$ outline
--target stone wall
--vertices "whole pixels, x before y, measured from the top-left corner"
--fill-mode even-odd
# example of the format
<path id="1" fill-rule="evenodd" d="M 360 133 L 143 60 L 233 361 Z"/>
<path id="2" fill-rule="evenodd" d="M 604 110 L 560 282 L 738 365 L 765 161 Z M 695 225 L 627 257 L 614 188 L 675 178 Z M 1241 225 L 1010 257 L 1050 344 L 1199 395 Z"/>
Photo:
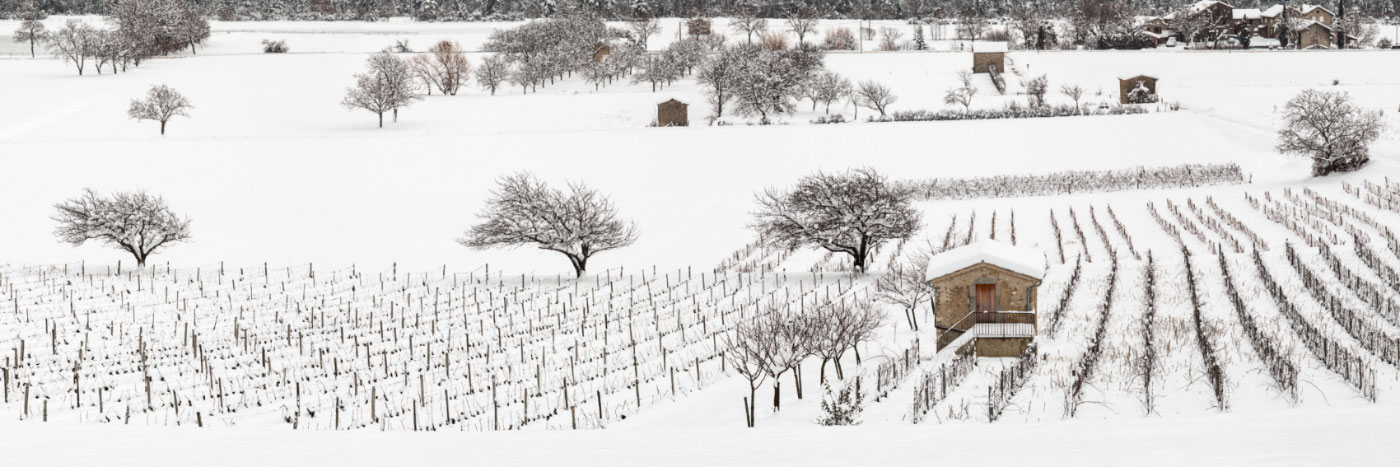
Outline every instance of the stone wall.
<path id="1" fill-rule="evenodd" d="M 995 65 L 996 69 L 1000 71 L 1005 71 L 1004 58 L 1005 52 L 974 52 L 973 57 L 974 61 L 973 68 L 973 73 L 985 73 L 989 72 L 989 65 Z"/>
<path id="2" fill-rule="evenodd" d="M 1028 289 L 1037 284 L 1039 280 L 1001 268 L 989 263 L 981 263 L 930 281 L 935 289 L 935 319 L 937 326 L 947 328 L 955 324 L 972 310 L 975 303 L 975 284 L 992 284 L 996 286 L 997 311 L 1030 311 L 1035 309 L 1037 291 Z"/>
<path id="3" fill-rule="evenodd" d="M 980 357 L 988 357 L 1001 358 L 1018 357 L 1026 348 L 1031 343 L 1032 338 L 1027 337 L 1025 338 L 980 338 L 976 339 L 976 354 Z"/>

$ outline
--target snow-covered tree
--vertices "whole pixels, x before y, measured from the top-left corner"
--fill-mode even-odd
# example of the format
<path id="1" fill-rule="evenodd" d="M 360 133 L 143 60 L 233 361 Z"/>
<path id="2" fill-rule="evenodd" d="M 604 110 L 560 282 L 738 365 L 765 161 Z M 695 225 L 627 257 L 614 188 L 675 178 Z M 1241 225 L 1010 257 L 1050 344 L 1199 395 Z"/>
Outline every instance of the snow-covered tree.
<path id="1" fill-rule="evenodd" d="M 164 136 L 167 122 L 175 116 L 189 116 L 188 111 L 194 107 L 188 99 L 173 89 L 163 84 L 150 87 L 144 100 L 133 99 L 130 104 L 128 115 L 132 118 L 138 120 L 151 120 L 160 122 L 160 134 Z"/>
<path id="2" fill-rule="evenodd" d="M 1049 83 L 1047 75 L 1040 75 L 1026 83 L 1026 92 L 1030 99 L 1031 106 L 1038 107 L 1046 105 L 1046 95 L 1049 90 Z"/>
<path id="3" fill-rule="evenodd" d="M 543 181 L 528 173 L 519 173 L 501 178 L 486 207 L 479 215 L 483 222 L 471 227 L 459 241 L 462 245 L 476 249 L 533 245 L 541 249 L 562 254 L 568 258 L 577 276 L 581 278 L 592 255 L 632 245 L 637 239 L 638 231 L 633 222 L 622 219 L 610 199 L 596 190 L 581 183 L 570 183 L 567 192 L 547 186 Z"/>
<path id="4" fill-rule="evenodd" d="M 927 50 L 928 48 L 922 24 L 913 25 L 914 30 L 913 41 L 913 46 L 914 50 Z"/>
<path id="5" fill-rule="evenodd" d="M 1074 101 L 1077 114 L 1080 110 L 1080 100 L 1083 98 L 1084 90 L 1080 85 L 1069 85 L 1067 84 L 1060 87 L 1060 92 Z"/>
<path id="6" fill-rule="evenodd" d="M 944 102 L 947 105 L 962 105 L 965 112 L 969 110 L 974 98 L 978 92 L 972 80 L 972 74 L 965 70 L 958 73 L 961 86 L 945 91 Z"/>
<path id="7" fill-rule="evenodd" d="M 16 16 L 21 19 L 20 25 L 14 32 L 13 40 L 20 43 L 28 42 L 32 57 L 36 56 L 36 44 L 43 42 L 47 39 L 48 34 L 42 21 L 47 15 L 33 2 L 29 2 L 21 7 Z"/>
<path id="8" fill-rule="evenodd" d="M 1357 169 L 1369 161 L 1369 145 L 1376 140 L 1384 129 L 1382 111 L 1369 111 L 1356 106 L 1346 92 L 1306 90 L 1289 100 L 1282 110 L 1283 128 L 1279 129 L 1277 148 L 1280 152 L 1299 155 L 1313 159 L 1313 176 L 1324 176 L 1336 171 L 1348 171 Z"/>
<path id="9" fill-rule="evenodd" d="M 886 116 L 886 111 L 887 107 L 895 102 L 897 98 L 888 87 L 878 82 L 871 80 L 861 82 L 856 90 L 855 98 L 858 105 L 869 108 L 878 112 L 882 118 Z"/>
<path id="10" fill-rule="evenodd" d="M 864 272 L 870 252 L 888 240 L 906 238 L 916 232 L 920 225 L 920 213 L 912 207 L 913 191 L 889 181 L 885 176 L 870 168 L 861 168 L 838 174 L 818 173 L 803 177 L 791 191 L 782 191 L 770 188 L 758 196 L 759 209 L 752 227 L 767 244 L 793 249 L 805 246 L 814 246 L 828 251 L 850 255 L 855 269 Z"/>
<path id="11" fill-rule="evenodd" d="M 408 106 L 422 98 L 413 82 L 412 70 L 406 61 L 387 53 L 382 52 L 371 56 L 367 63 L 369 72 L 355 75 L 356 84 L 348 89 L 342 103 L 346 108 L 367 110 L 377 115 L 379 128 L 383 126 L 383 115 L 388 112 L 392 112 L 396 122 L 399 108 Z"/>
<path id="12" fill-rule="evenodd" d="M 142 192 L 118 192 L 108 196 L 101 196 L 91 189 L 86 189 L 83 195 L 55 205 L 58 212 L 52 219 L 59 224 L 53 233 L 59 241 L 79 246 L 89 241 L 96 241 L 117 247 L 133 255 L 139 266 L 144 266 L 150 256 L 163 247 L 191 239 L 190 218 L 177 215 L 162 197 Z"/>
<path id="13" fill-rule="evenodd" d="M 798 43 L 804 43 L 806 36 L 815 32 L 819 21 L 817 12 L 809 6 L 803 5 L 795 9 L 794 12 L 787 17 L 786 22 L 790 30 L 798 36 Z"/>
<path id="14" fill-rule="evenodd" d="M 651 84 L 652 92 L 656 92 L 659 85 L 678 79 L 680 75 L 680 70 L 674 59 L 668 54 L 655 54 L 648 57 L 642 65 L 641 70 L 635 73 L 632 78 L 633 83 L 647 82 Z"/>
<path id="15" fill-rule="evenodd" d="M 738 8 L 734 17 L 730 19 L 729 27 L 736 32 L 745 34 L 746 38 L 746 43 L 752 43 L 754 34 L 761 34 L 767 30 L 767 20 L 758 16 L 759 9 L 750 4 L 746 4 Z"/>
<path id="16" fill-rule="evenodd" d="M 880 45 L 880 50 L 885 51 L 895 51 L 900 50 L 901 47 L 899 41 L 903 36 L 903 32 L 891 27 L 885 27 L 880 29 L 881 40 Z"/>
<path id="17" fill-rule="evenodd" d="M 632 37 L 640 50 L 647 50 L 648 38 L 658 33 L 661 29 L 659 22 L 653 18 L 639 18 L 628 22 L 628 30 L 632 33 Z"/>
<path id="18" fill-rule="evenodd" d="M 732 333 L 727 333 L 724 338 L 725 350 L 722 355 L 727 365 L 745 379 L 749 388 L 749 396 L 745 401 L 745 414 L 747 426 L 751 428 L 755 426 L 756 405 L 756 390 L 767 379 L 768 371 L 766 358 L 772 343 L 768 338 L 770 331 L 765 327 L 767 320 L 757 319 L 736 324 Z"/>
<path id="19" fill-rule="evenodd" d="M 925 278 L 929 257 L 925 252 L 916 252 L 903 259 L 892 263 L 889 269 L 876 281 L 875 298 L 879 301 L 899 306 L 905 313 L 906 321 L 912 331 L 918 331 L 917 309 L 922 305 L 930 302 L 932 298 L 932 290 Z"/>
<path id="20" fill-rule="evenodd" d="M 846 98 L 851 95 L 853 87 L 850 81 L 836 73 L 829 71 L 824 71 L 815 78 L 810 85 L 814 89 L 816 100 L 824 104 L 825 108 L 825 113 L 829 114 L 830 107 L 832 103 Z"/>
<path id="21" fill-rule="evenodd" d="M 73 63 L 77 70 L 79 75 L 83 75 L 87 60 L 93 48 L 93 38 L 95 34 L 95 29 L 83 23 L 68 23 L 62 28 L 54 32 L 50 37 L 50 47 L 52 52 L 66 61 Z"/>
<path id="22" fill-rule="evenodd" d="M 507 80 L 511 73 L 509 63 L 502 57 L 493 55 L 482 60 L 481 64 L 475 69 L 475 76 L 479 85 L 483 88 L 490 91 L 491 95 L 494 95 L 498 87 Z"/>

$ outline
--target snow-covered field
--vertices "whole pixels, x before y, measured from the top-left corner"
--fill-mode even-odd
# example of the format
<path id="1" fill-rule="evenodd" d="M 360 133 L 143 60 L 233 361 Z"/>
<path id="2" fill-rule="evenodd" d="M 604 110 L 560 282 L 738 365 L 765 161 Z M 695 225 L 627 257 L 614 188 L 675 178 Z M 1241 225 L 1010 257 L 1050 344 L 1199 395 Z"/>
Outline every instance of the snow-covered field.
<path id="1" fill-rule="evenodd" d="M 812 125 L 810 107 L 774 126 L 647 128 L 659 100 L 689 101 L 692 123 L 709 113 L 692 78 L 653 93 L 648 84 L 616 83 L 599 91 L 575 78 L 524 96 L 517 89 L 430 97 L 379 130 L 370 115 L 337 104 L 367 55 L 405 37 L 417 48 L 446 37 L 475 49 L 498 24 L 385 23 L 215 23 L 213 39 L 195 56 L 153 60 L 122 75 L 79 76 L 57 60 L 0 59 L 0 283 L 0 355 L 12 366 L 9 401 L 0 404 L 0 452 L 20 465 L 376 464 L 455 459 L 474 465 L 924 465 L 936 461 L 988 464 L 1381 464 L 1394 457 L 1400 371 L 1380 346 L 1400 335 L 1400 325 L 1374 306 L 1400 294 L 1386 270 L 1400 267 L 1385 227 L 1400 225 L 1400 212 L 1366 201 L 1400 192 L 1400 138 L 1389 132 L 1374 148 L 1375 161 L 1356 174 L 1311 179 L 1308 162 L 1275 153 L 1276 107 L 1303 88 L 1343 88 L 1400 128 L 1400 52 L 1012 52 L 1011 81 L 1047 74 L 1052 85 L 1081 84 L 1092 102 L 1116 100 L 1117 76 L 1152 73 L 1168 103 L 1145 115 L 987 121 Z M 819 295 L 860 294 L 897 254 L 893 245 L 878 254 L 870 277 L 850 277 L 821 252 L 755 249 L 749 224 L 756 192 L 816 171 L 869 166 L 902 180 L 1215 162 L 1238 162 L 1250 182 L 1240 186 L 923 203 L 925 227 L 909 246 L 1009 235 L 1052 256 L 1040 310 L 1051 317 L 1079 256 L 1086 260 L 1059 327 L 1039 337 L 1042 360 L 999 421 L 987 421 L 988 393 L 1009 361 L 984 359 L 915 425 L 911 408 L 922 373 L 933 372 L 933 329 L 912 332 L 894 315 L 848 371 L 884 397 L 869 404 L 861 427 L 817 428 L 822 393 L 817 362 L 806 363 L 804 399 L 795 399 L 786 375 L 781 412 L 759 407 L 758 429 L 743 429 L 744 381 L 720 367 L 718 335 L 767 303 L 799 304 Z M 583 181 L 609 195 L 642 230 L 635 246 L 598 256 L 588 277 L 574 282 L 561 257 L 529 249 L 473 251 L 456 244 L 500 176 L 524 169 L 552 182 Z M 172 247 L 141 273 L 116 250 L 61 245 L 52 238 L 52 205 L 84 189 L 149 189 L 194 219 L 194 242 Z M 826 66 L 853 79 L 879 79 L 900 95 L 895 110 L 937 109 L 969 52 L 829 54 Z M 1307 348 L 1270 294 L 1249 254 L 1250 231 L 1261 239 L 1263 263 L 1307 321 L 1336 346 L 1361 356 L 1378 394 L 1375 403 Z M 1215 250 L 1220 248 L 1246 309 L 1298 369 L 1296 394 L 1278 389 L 1228 300 Z M 173 120 L 168 136 L 124 116 L 128 100 L 155 83 L 170 84 L 194 101 L 193 117 Z M 1140 355 L 1147 250 L 1157 263 L 1158 359 L 1153 414 L 1145 415 L 1144 382 L 1132 365 Z M 1119 261 L 1102 362 L 1071 419 L 1065 391 L 1101 317 L 1112 254 Z M 1191 252 L 1203 320 L 1220 354 L 1227 404 L 1221 408 L 1203 374 L 1182 248 Z M 1328 292 L 1386 339 L 1363 343 L 1310 293 L 1283 253 L 1291 243 Z M 1384 294 L 1372 300 L 1338 278 L 1304 236 L 1326 236 L 1341 265 Z M 291 55 L 257 54 L 262 38 L 287 39 Z M 987 81 L 977 106 L 997 107 L 1026 96 L 997 96 Z M 1348 225 L 1380 255 L 1377 264 L 1360 260 Z M 676 30 L 670 19 L 651 47 L 663 47 Z M 1152 214 L 1148 204 L 1183 236 L 1179 244 Z M 882 367 L 899 369 L 900 378 L 875 384 Z M 107 454 L 64 449 L 78 439 Z M 1051 216 L 1064 231 L 1062 264 Z M 922 344 L 908 364 L 902 357 L 916 339 Z M 33 392 L 26 416 L 20 380 Z"/>

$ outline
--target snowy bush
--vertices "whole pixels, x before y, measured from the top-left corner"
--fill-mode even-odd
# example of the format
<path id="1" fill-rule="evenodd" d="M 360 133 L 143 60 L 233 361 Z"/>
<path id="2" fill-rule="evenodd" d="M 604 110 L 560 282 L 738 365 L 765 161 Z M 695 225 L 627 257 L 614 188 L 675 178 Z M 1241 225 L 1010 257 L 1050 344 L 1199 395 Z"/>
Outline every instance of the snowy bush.
<path id="1" fill-rule="evenodd" d="M 901 121 L 979 120 L 986 119 L 1063 117 L 1079 115 L 1127 115 L 1149 113 L 1145 108 L 1126 106 L 1114 106 L 1105 110 L 1082 112 L 1076 106 L 1061 105 L 1032 107 L 1009 106 L 998 109 L 984 109 L 961 111 L 932 111 L 924 110 L 893 112 L 889 117 L 873 119 L 878 122 Z"/>
<path id="2" fill-rule="evenodd" d="M 913 190 L 915 198 L 922 201 L 933 200 L 1041 196 L 1055 194 L 1202 186 L 1243 183 L 1245 179 L 1239 165 L 1231 163 L 1208 165 L 1196 164 L 1151 168 L 1087 171 L 1068 171 L 1037 175 L 1008 175 L 961 179 L 951 178 L 934 178 L 908 181 L 903 183 Z"/>
<path id="3" fill-rule="evenodd" d="M 289 48 L 285 40 L 273 40 L 265 39 L 261 41 L 264 53 L 288 53 Z"/>
<path id="4" fill-rule="evenodd" d="M 828 50 L 856 50 L 856 40 L 853 34 L 849 28 L 835 28 L 833 29 L 828 29 L 823 38 L 823 47 Z"/>
<path id="5" fill-rule="evenodd" d="M 861 390 L 860 380 L 858 377 L 853 384 L 849 384 L 834 393 L 830 387 L 826 387 L 826 394 L 821 404 L 823 415 L 818 419 L 817 423 L 824 426 L 849 426 L 861 424 L 859 418 L 863 409 L 864 395 Z"/>
<path id="6" fill-rule="evenodd" d="M 1357 169 L 1369 161 L 1369 145 L 1379 137 L 1384 128 L 1381 111 L 1369 111 L 1356 106 L 1346 92 L 1305 90 L 1287 103 L 1282 111 L 1284 127 L 1279 130 L 1277 148 L 1281 152 L 1303 156 L 1313 159 L 1313 176 L 1323 176 L 1338 171 L 1349 171 Z"/>

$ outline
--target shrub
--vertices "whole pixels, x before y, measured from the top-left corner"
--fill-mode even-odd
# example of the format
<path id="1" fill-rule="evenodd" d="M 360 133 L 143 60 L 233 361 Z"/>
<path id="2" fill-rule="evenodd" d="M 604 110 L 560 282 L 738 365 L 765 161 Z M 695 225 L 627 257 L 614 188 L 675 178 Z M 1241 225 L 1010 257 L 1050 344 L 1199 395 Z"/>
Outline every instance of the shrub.
<path id="1" fill-rule="evenodd" d="M 1034 118 L 1063 117 L 1079 115 L 1127 115 L 1148 113 L 1146 109 L 1130 106 L 1115 106 L 1104 110 L 1080 112 L 1072 105 L 1052 105 L 1033 107 L 1023 107 L 1018 105 L 1005 107 L 998 109 L 982 109 L 963 111 L 948 110 L 936 111 L 923 110 L 894 112 L 888 117 L 871 120 L 876 122 L 895 121 L 930 121 L 953 120 L 970 120 L 1016 118 Z"/>
<path id="2" fill-rule="evenodd" d="M 856 40 L 853 34 L 849 28 L 836 28 L 827 30 L 824 36 L 823 47 L 828 50 L 856 50 Z"/>
<path id="3" fill-rule="evenodd" d="M 786 50 L 788 47 L 788 41 L 785 34 L 781 33 L 766 33 L 761 38 L 761 42 L 764 48 L 777 51 Z"/>
<path id="4" fill-rule="evenodd" d="M 284 40 L 271 40 L 266 39 L 262 40 L 263 53 L 288 53 L 289 48 Z"/>
<path id="5" fill-rule="evenodd" d="M 827 393 L 821 404 L 823 415 L 817 422 L 824 426 L 847 426 L 860 424 L 859 416 L 863 410 L 862 406 L 864 395 L 860 389 L 860 381 L 858 377 L 854 384 L 848 385 L 834 394 L 827 387 Z"/>
<path id="6" fill-rule="evenodd" d="M 835 114 L 837 115 L 823 116 L 819 117 L 811 121 L 811 123 L 816 124 L 835 124 L 846 123 L 849 121 L 841 114 Z"/>

